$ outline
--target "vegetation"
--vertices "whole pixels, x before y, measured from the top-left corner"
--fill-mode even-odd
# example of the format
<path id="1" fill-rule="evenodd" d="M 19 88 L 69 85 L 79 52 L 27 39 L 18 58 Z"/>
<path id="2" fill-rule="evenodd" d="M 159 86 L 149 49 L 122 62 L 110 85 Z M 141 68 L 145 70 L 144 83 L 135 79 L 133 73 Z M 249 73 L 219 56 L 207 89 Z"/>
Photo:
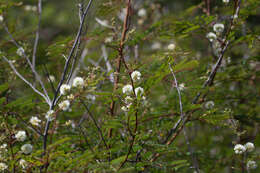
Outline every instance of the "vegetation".
<path id="1" fill-rule="evenodd" d="M 246 172 L 255 173 L 259 172 L 260 154 L 260 128 L 259 103 L 260 86 L 259 39 L 260 27 L 258 22 L 260 1 L 256 0 L 185 0 L 62 0 L 0 0 L 0 7 L 0 171 L 5 173 L 36 172 L 65 172 L 71 173 L 86 172 L 160 172 L 235 173 Z"/>

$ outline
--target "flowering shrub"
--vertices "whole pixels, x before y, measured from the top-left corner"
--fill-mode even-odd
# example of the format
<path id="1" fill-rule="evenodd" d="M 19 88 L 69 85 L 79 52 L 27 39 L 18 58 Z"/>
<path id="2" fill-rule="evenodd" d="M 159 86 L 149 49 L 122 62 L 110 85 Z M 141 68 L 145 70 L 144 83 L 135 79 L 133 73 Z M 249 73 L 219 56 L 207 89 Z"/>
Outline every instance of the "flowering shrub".
<path id="1" fill-rule="evenodd" d="M 61 1 L 14 1 L 2 0 L 0 6 L 0 74 L 0 172 L 148 172 L 259 172 L 259 87 L 259 29 L 257 21 L 260 2 L 256 0 L 191 1 L 149 0 L 138 1 L 130 0 L 119 1 L 111 0 Z"/>

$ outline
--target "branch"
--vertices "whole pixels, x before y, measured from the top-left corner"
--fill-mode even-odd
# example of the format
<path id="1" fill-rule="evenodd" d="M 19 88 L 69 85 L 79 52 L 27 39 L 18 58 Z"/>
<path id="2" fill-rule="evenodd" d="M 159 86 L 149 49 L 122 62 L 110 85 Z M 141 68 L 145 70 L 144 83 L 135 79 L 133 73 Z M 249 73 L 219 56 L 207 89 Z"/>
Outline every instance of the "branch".
<path id="1" fill-rule="evenodd" d="M 84 102 L 84 101 L 80 99 L 81 104 L 82 104 L 88 113 L 88 114 L 94 123 L 97 129 L 104 144 L 107 149 L 109 150 L 109 148 L 104 138 L 104 136 L 101 129 L 98 124 L 94 117 L 90 111 L 88 107 Z"/>
<path id="2" fill-rule="evenodd" d="M 50 106 L 51 106 L 51 102 L 47 92 L 43 83 L 39 75 L 35 69 L 34 68 L 31 62 L 25 52 L 23 52 L 23 57 L 25 58 L 31 69 L 36 78 L 36 79 L 40 84 L 42 89 L 43 89 L 45 96 L 46 97 L 48 101 L 45 102 Z M 8 34 L 11 39 L 11 40 L 17 48 L 21 48 L 21 47 L 18 43 L 14 38 L 10 32 L 9 31 L 8 27 L 5 24 L 3 25 L 5 30 Z"/>
<path id="3" fill-rule="evenodd" d="M 35 70 L 36 57 L 38 44 L 39 40 L 39 37 L 40 33 L 39 35 L 40 29 L 41 20 L 42 8 L 42 0 L 38 0 L 38 24 L 36 33 L 35 38 L 33 51 L 32 64 L 32 65 Z"/>
<path id="4" fill-rule="evenodd" d="M 32 84 L 23 77 L 17 70 L 12 63 L 13 62 L 11 62 L 4 56 L 2 56 L 3 58 L 9 65 L 18 77 L 22 80 L 28 85 L 38 94 L 43 97 L 47 104 L 48 102 L 49 104 L 49 101 L 47 97 L 33 86 L 33 84 Z"/>

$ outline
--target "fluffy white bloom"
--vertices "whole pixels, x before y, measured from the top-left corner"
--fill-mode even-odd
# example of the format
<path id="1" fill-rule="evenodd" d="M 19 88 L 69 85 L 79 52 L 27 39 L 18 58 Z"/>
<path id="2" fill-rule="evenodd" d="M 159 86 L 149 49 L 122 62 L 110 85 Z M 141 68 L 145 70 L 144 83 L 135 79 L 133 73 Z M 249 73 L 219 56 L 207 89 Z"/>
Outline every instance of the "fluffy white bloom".
<path id="1" fill-rule="evenodd" d="M 69 100 L 66 100 L 64 101 L 60 103 L 59 102 L 59 106 L 58 104 L 59 108 L 63 110 L 63 111 L 67 111 L 69 109 L 70 105 L 70 104 Z"/>
<path id="2" fill-rule="evenodd" d="M 250 169 L 256 169 L 257 167 L 257 165 L 255 161 L 249 160 L 247 163 L 247 168 Z"/>
<path id="3" fill-rule="evenodd" d="M 17 141 L 21 141 L 21 142 L 25 140 L 26 138 L 26 132 L 24 131 L 18 131 L 15 135 L 15 139 L 16 137 Z"/>
<path id="4" fill-rule="evenodd" d="M 6 149 L 7 148 L 7 144 L 5 143 L 6 144 L 2 144 L 0 147 L 0 149 Z"/>
<path id="5" fill-rule="evenodd" d="M 54 111 L 53 110 L 49 110 L 46 114 L 45 117 L 48 121 L 52 121 L 54 118 Z"/>
<path id="6" fill-rule="evenodd" d="M 61 85 L 60 89 L 60 93 L 61 95 L 65 95 L 70 91 L 71 87 L 69 85 L 65 84 Z"/>
<path id="7" fill-rule="evenodd" d="M 132 103 L 133 100 L 134 99 L 129 96 L 128 95 L 125 99 L 125 103 L 128 104 Z"/>
<path id="8" fill-rule="evenodd" d="M 16 52 L 19 56 L 23 56 L 25 51 L 24 50 L 22 47 L 19 47 Z"/>
<path id="9" fill-rule="evenodd" d="M 9 168 L 8 167 L 5 163 L 4 163 L 0 162 L 0 171 L 4 171 Z"/>
<path id="10" fill-rule="evenodd" d="M 217 39 L 217 37 L 215 33 L 211 32 L 209 32 L 206 36 L 210 41 L 211 42 Z"/>
<path id="11" fill-rule="evenodd" d="M 20 165 L 24 170 L 28 165 L 27 161 L 23 160 L 25 159 L 21 159 L 19 162 Z"/>
<path id="12" fill-rule="evenodd" d="M 255 148 L 254 144 L 250 142 L 248 142 L 243 146 L 245 147 L 247 152 L 252 152 Z"/>
<path id="13" fill-rule="evenodd" d="M 30 154 L 32 151 L 33 150 L 33 146 L 30 144 L 25 144 L 21 147 L 21 151 L 25 154 Z"/>
<path id="14" fill-rule="evenodd" d="M 143 95 L 144 91 L 145 90 L 141 87 L 137 87 L 136 89 L 135 87 L 135 92 L 136 96 Z"/>
<path id="15" fill-rule="evenodd" d="M 74 100 L 75 96 L 72 94 L 71 94 L 67 96 L 67 99 L 72 100 Z"/>
<path id="16" fill-rule="evenodd" d="M 146 17 L 147 14 L 146 9 L 143 8 L 138 11 L 138 16 L 141 17 Z"/>
<path id="17" fill-rule="evenodd" d="M 133 92 L 133 88 L 132 85 L 128 85 L 130 84 L 126 85 L 122 88 L 122 92 L 125 94 L 129 95 Z"/>
<path id="18" fill-rule="evenodd" d="M 124 112 L 128 112 L 129 111 L 127 107 L 126 106 L 122 106 L 121 108 Z"/>
<path id="19" fill-rule="evenodd" d="M 205 108 L 208 109 L 212 109 L 215 105 L 213 101 L 209 101 L 205 103 Z"/>
<path id="20" fill-rule="evenodd" d="M 182 84 L 178 84 L 180 85 L 178 86 L 181 91 L 183 91 L 185 88 L 185 84 L 184 83 L 180 83 Z"/>
<path id="21" fill-rule="evenodd" d="M 41 123 L 41 121 L 42 120 L 38 119 L 38 117 L 31 117 L 30 122 L 31 124 L 35 126 L 39 126 L 39 123 Z"/>
<path id="22" fill-rule="evenodd" d="M 141 73 L 138 71 L 134 71 L 131 73 L 131 77 L 134 82 L 136 82 L 140 80 L 141 78 Z"/>
<path id="23" fill-rule="evenodd" d="M 161 49 L 162 46 L 160 42 L 154 42 L 151 47 L 152 50 L 156 50 Z"/>
<path id="24" fill-rule="evenodd" d="M 0 15 L 0 22 L 3 22 L 4 19 L 2 15 Z"/>
<path id="25" fill-rule="evenodd" d="M 224 24 L 218 23 L 217 23 L 213 26 L 213 30 L 218 33 L 220 33 L 224 31 Z"/>
<path id="26" fill-rule="evenodd" d="M 223 3 L 229 3 L 229 0 L 223 0 Z"/>
<path id="27" fill-rule="evenodd" d="M 51 76 L 50 74 L 49 79 L 51 82 L 55 82 L 55 78 L 52 74 Z"/>
<path id="28" fill-rule="evenodd" d="M 235 154 L 241 154 L 245 152 L 246 150 L 246 149 L 243 145 L 239 144 L 236 144 L 234 148 Z"/>
<path id="29" fill-rule="evenodd" d="M 105 41 L 103 42 L 107 43 L 111 43 L 113 41 L 113 37 L 109 37 L 105 38 Z"/>
<path id="30" fill-rule="evenodd" d="M 168 45 L 168 50 L 174 50 L 176 46 L 176 45 L 172 43 Z"/>
<path id="31" fill-rule="evenodd" d="M 80 77 L 75 77 L 73 81 L 73 82 L 72 86 L 75 87 L 79 88 L 83 88 L 84 84 L 84 79 Z"/>

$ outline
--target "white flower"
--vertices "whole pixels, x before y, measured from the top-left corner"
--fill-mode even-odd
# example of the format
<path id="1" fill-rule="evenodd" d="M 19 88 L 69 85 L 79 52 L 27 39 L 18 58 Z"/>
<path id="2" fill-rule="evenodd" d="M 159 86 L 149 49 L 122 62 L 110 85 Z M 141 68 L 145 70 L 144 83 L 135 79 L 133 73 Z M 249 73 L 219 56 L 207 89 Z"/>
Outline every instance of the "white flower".
<path id="1" fill-rule="evenodd" d="M 70 104 L 69 100 L 66 100 L 64 101 L 60 103 L 59 102 L 59 106 L 58 104 L 59 108 L 63 110 L 63 111 L 67 111 L 69 109 L 70 105 Z"/>
<path id="2" fill-rule="evenodd" d="M 24 131 L 18 131 L 15 135 L 15 139 L 16 137 L 17 141 L 21 141 L 21 142 L 25 140 L 26 138 L 26 132 Z"/>
<path id="3" fill-rule="evenodd" d="M 136 96 L 143 95 L 144 91 L 145 90 L 141 87 L 137 87 L 136 89 L 135 87 L 135 92 Z"/>
<path id="4" fill-rule="evenodd" d="M 52 121 L 54 118 L 54 111 L 53 110 L 49 110 L 46 114 L 45 117 L 48 121 Z"/>
<path id="5" fill-rule="evenodd" d="M 75 87 L 79 88 L 83 88 L 84 84 L 84 79 L 80 77 L 75 77 L 73 81 L 73 82 L 72 86 Z"/>
<path id="6" fill-rule="evenodd" d="M 8 167 L 5 163 L 4 163 L 0 162 L 0 171 L 4 171 L 9 168 Z"/>
<path id="7" fill-rule="evenodd" d="M 208 109 L 212 109 L 215 105 L 213 101 L 209 101 L 205 103 L 205 108 Z"/>
<path id="8" fill-rule="evenodd" d="M 156 50 L 161 49 L 162 46 L 160 42 L 154 42 L 151 47 L 152 50 Z"/>
<path id="9" fill-rule="evenodd" d="M 52 75 L 49 76 L 49 81 L 54 82 L 55 82 L 55 77 Z"/>
<path id="10" fill-rule="evenodd" d="M 217 37 L 215 33 L 211 32 L 209 32 L 206 36 L 210 41 L 211 42 L 217 39 Z"/>
<path id="11" fill-rule="evenodd" d="M 138 71 L 134 71 L 131 73 L 131 77 L 134 82 L 136 82 L 140 80 L 141 78 L 141 73 Z"/>
<path id="12" fill-rule="evenodd" d="M 138 11 L 138 16 L 141 17 L 145 17 L 147 14 L 146 9 L 143 8 Z"/>
<path id="13" fill-rule="evenodd" d="M 125 103 L 128 104 L 132 103 L 133 100 L 134 99 L 129 96 L 128 95 L 125 99 Z"/>
<path id="14" fill-rule="evenodd" d="M 220 23 L 216 23 L 213 27 L 213 30 L 218 33 L 220 33 L 224 31 L 224 25 Z"/>
<path id="15" fill-rule="evenodd" d="M 74 100 L 75 96 L 72 94 L 71 94 L 67 96 L 67 99 L 72 100 Z"/>
<path id="16" fill-rule="evenodd" d="M 247 152 L 252 152 L 255 148 L 254 144 L 250 142 L 248 142 L 243 146 L 245 147 Z"/>
<path id="17" fill-rule="evenodd" d="M 124 112 L 128 112 L 129 111 L 127 107 L 126 106 L 122 106 L 121 108 Z"/>
<path id="18" fill-rule="evenodd" d="M 133 88 L 132 85 L 128 85 L 130 84 L 126 85 L 122 88 L 122 92 L 125 94 L 129 95 L 133 92 Z"/>
<path id="19" fill-rule="evenodd" d="M 33 146 L 30 144 L 25 144 L 21 147 L 21 151 L 25 154 L 30 154 L 32 151 L 33 150 Z"/>
<path id="20" fill-rule="evenodd" d="M 16 53 L 20 56 L 23 56 L 25 51 L 24 50 L 22 47 L 20 47 L 18 48 Z"/>
<path id="21" fill-rule="evenodd" d="M 0 22 L 3 22 L 4 19 L 2 15 L 0 15 Z"/>
<path id="22" fill-rule="evenodd" d="M 223 3 L 229 3 L 229 0 L 223 0 Z"/>
<path id="23" fill-rule="evenodd" d="M 257 165 L 255 161 L 249 160 L 247 163 L 247 168 L 250 169 L 256 169 L 257 167 Z"/>
<path id="24" fill-rule="evenodd" d="M 21 159 L 19 162 L 20 165 L 24 170 L 28 165 L 27 161 L 23 160 L 25 159 Z"/>
<path id="25" fill-rule="evenodd" d="M 109 37 L 105 38 L 105 41 L 103 42 L 107 43 L 111 43 L 113 41 L 113 37 Z"/>
<path id="26" fill-rule="evenodd" d="M 61 85 L 60 89 L 60 93 L 61 95 L 65 95 L 70 91 L 71 87 L 69 85 L 65 84 Z"/>
<path id="27" fill-rule="evenodd" d="M 168 50 L 174 50 L 176 46 L 174 45 L 176 44 L 171 43 L 173 44 L 169 44 L 168 46 Z"/>
<path id="28" fill-rule="evenodd" d="M 241 154 L 245 152 L 246 150 L 246 149 L 243 145 L 239 144 L 236 144 L 234 148 L 235 154 Z"/>
<path id="29" fill-rule="evenodd" d="M 186 84 L 182 83 L 178 86 L 181 91 L 183 91 L 185 89 L 185 85 Z"/>
<path id="30" fill-rule="evenodd" d="M 6 149 L 7 148 L 7 144 L 5 143 L 6 144 L 2 144 L 0 147 L 0 149 Z"/>
<path id="31" fill-rule="evenodd" d="M 30 122 L 31 124 L 35 126 L 39 126 L 39 123 L 41 123 L 41 121 L 42 120 L 38 119 L 38 117 L 31 117 Z"/>

